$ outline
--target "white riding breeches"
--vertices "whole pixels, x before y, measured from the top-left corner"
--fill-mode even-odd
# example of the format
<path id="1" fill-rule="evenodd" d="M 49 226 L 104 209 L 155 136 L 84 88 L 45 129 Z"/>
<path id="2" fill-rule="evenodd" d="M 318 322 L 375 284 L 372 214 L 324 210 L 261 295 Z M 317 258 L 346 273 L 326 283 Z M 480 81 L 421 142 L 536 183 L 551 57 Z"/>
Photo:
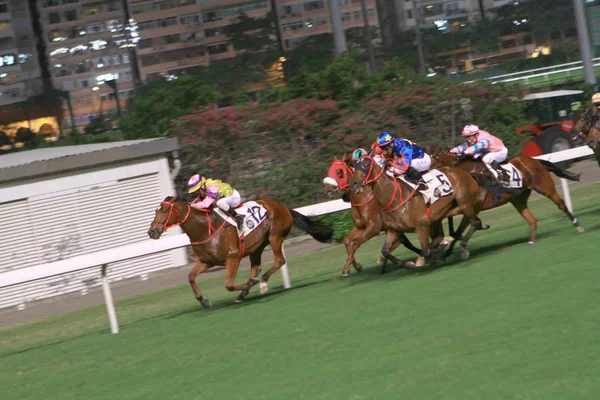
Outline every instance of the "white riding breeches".
<path id="1" fill-rule="evenodd" d="M 431 159 L 429 155 L 425 153 L 423 157 L 412 160 L 410 166 L 414 168 L 420 172 L 424 172 L 428 170 L 431 166 Z M 388 173 L 389 176 L 400 175 L 406 173 L 406 171 L 391 167 L 390 169 L 392 173 Z"/>
<path id="2" fill-rule="evenodd" d="M 221 209 L 226 212 L 228 212 L 230 208 L 234 208 L 240 205 L 241 201 L 241 197 L 238 191 L 234 189 L 232 195 L 228 197 L 224 197 L 220 199 L 216 202 L 216 205 Z"/>
<path id="3" fill-rule="evenodd" d="M 490 152 L 486 154 L 482 157 L 482 161 L 487 164 L 489 164 L 493 161 L 500 163 L 506 160 L 507 159 L 508 151 L 506 147 L 503 147 L 503 149 L 497 152 Z"/>
<path id="4" fill-rule="evenodd" d="M 431 166 L 431 160 L 430 156 L 426 153 L 423 154 L 425 155 L 421 158 L 414 159 L 412 160 L 410 165 L 418 171 L 420 172 L 424 172 L 428 170 Z"/>

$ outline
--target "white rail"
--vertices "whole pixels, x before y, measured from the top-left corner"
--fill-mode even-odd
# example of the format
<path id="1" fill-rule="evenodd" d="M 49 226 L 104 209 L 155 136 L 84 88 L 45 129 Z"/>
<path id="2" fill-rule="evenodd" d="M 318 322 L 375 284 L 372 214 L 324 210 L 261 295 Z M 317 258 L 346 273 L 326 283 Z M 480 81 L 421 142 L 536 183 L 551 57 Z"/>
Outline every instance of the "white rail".
<path id="1" fill-rule="evenodd" d="M 119 329 L 109 284 L 106 275 L 106 265 L 142 256 L 149 255 L 190 245 L 190 239 L 184 234 L 156 239 L 96 252 L 46 264 L 29 267 L 11 271 L 0 274 L 0 288 L 17 285 L 37 280 L 101 266 L 103 287 L 112 333 L 118 333 Z M 349 209 L 351 205 L 340 199 L 294 209 L 307 216 L 318 216 Z M 535 158 L 547 160 L 554 163 L 569 160 L 573 160 L 595 154 L 586 146 L 557 152 L 540 156 Z M 564 199 L 568 208 L 572 212 L 572 205 L 569 191 L 566 180 L 561 178 Z M 281 268 L 285 288 L 291 288 L 286 262 Z"/>

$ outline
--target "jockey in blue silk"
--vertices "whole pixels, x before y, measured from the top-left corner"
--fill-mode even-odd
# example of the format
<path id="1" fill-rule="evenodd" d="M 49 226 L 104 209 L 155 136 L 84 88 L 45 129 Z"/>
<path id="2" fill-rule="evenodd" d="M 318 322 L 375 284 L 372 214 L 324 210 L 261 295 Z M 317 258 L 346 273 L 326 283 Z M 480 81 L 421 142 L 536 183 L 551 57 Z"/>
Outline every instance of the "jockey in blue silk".
<path id="1" fill-rule="evenodd" d="M 421 172 L 425 172 L 431 167 L 431 158 L 423 149 L 407 139 L 394 138 L 389 132 L 383 132 L 378 137 L 374 147 L 381 149 L 382 154 L 387 158 L 394 158 L 390 169 L 396 176 L 404 174 L 408 180 L 418 186 L 418 190 L 426 190 L 427 186 L 423 179 Z"/>

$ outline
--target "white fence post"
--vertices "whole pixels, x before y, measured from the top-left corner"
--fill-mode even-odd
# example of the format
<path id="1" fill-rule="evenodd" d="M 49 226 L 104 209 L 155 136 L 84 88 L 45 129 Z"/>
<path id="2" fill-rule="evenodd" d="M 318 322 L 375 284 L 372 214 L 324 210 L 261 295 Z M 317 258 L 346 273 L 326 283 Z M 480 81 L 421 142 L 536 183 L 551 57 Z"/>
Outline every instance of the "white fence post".
<path id="1" fill-rule="evenodd" d="M 567 208 L 572 214 L 573 212 L 573 208 L 569 189 L 567 180 L 563 178 L 560 178 L 563 194 L 564 201 Z"/>
<path id="2" fill-rule="evenodd" d="M 284 247 L 284 243 L 282 243 L 282 253 L 285 260 L 285 262 L 280 269 L 282 275 L 283 283 L 284 288 L 287 289 L 291 288 L 291 284 L 287 264 L 287 258 L 285 254 Z"/>
<path id="3" fill-rule="evenodd" d="M 108 265 L 103 263 L 102 268 L 102 284 L 108 315 L 112 334 L 116 334 L 119 333 L 119 327 L 110 287 L 109 280 L 107 276 L 106 272 Z"/>

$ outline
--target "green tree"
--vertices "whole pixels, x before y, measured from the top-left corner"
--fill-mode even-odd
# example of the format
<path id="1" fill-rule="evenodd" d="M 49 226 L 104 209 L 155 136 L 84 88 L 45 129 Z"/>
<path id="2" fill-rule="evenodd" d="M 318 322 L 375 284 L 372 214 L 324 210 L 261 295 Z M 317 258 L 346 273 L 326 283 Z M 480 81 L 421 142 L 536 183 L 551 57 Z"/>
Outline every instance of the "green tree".
<path id="1" fill-rule="evenodd" d="M 159 80 L 150 83 L 140 90 L 136 97 L 129 101 L 126 113 L 120 122 L 120 126 L 126 138 L 131 139 L 166 136 L 170 133 L 172 121 L 183 115 L 191 113 L 202 107 L 215 103 L 221 96 L 209 86 L 204 83 L 199 77 L 187 75 L 170 82 Z"/>

